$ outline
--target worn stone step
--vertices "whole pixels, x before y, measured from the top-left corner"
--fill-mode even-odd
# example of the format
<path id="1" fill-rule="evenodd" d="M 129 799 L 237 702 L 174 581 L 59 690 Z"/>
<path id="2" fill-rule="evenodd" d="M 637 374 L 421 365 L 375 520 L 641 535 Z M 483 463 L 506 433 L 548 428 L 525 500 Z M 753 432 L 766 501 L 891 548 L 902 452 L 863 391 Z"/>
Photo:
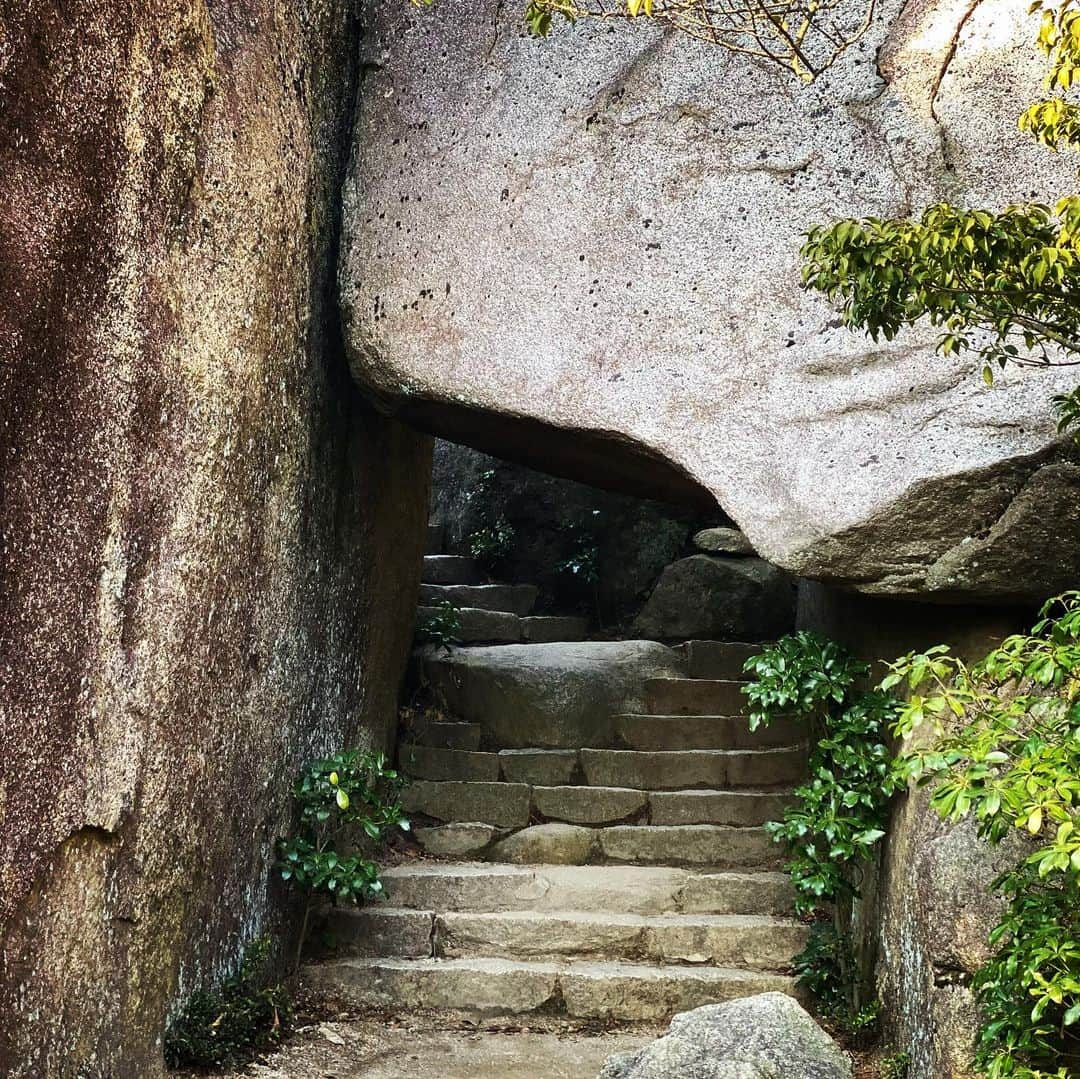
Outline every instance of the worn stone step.
<path id="1" fill-rule="evenodd" d="M 787 874 L 776 872 L 710 872 L 660 866 L 611 865 L 597 866 L 522 866 L 487 863 L 437 863 L 423 862 L 387 867 L 381 874 L 390 902 L 397 908 L 407 907 L 422 910 L 489 912 L 533 910 L 586 910 L 649 915 L 675 913 L 791 915 L 795 893 Z"/>
<path id="2" fill-rule="evenodd" d="M 599 860 L 598 829 L 561 822 L 548 822 L 533 825 L 516 832 L 497 843 L 483 854 L 485 858 L 492 861 L 519 864 L 549 864 L 580 865 Z"/>
<path id="3" fill-rule="evenodd" d="M 330 908 L 322 923 L 323 938 L 338 955 L 455 959 L 481 956 L 514 959 L 622 960 L 638 963 L 705 964 L 766 971 L 786 970 L 805 945 L 809 928 L 795 920 L 753 915 L 664 914 L 652 915 L 577 910 L 486 912 L 427 911 L 373 905 L 363 908 Z"/>
<path id="4" fill-rule="evenodd" d="M 450 555 L 424 555 L 421 580 L 425 584 L 448 585 L 479 585 L 484 583 L 485 575 L 475 560 L 471 557 Z"/>
<path id="5" fill-rule="evenodd" d="M 574 824 L 597 825 L 620 822 L 639 815 L 645 811 L 649 802 L 649 793 L 637 789 L 562 785 L 558 786 L 535 786 L 533 792 L 533 809 L 537 815 L 548 820 L 561 821 Z"/>
<path id="6" fill-rule="evenodd" d="M 801 780 L 806 772 L 806 754 L 802 746 L 764 750 L 695 750 L 657 751 L 582 749 L 579 755 L 583 772 L 590 786 L 627 787 L 647 790 L 716 789 L 727 787 L 787 787 Z"/>
<path id="7" fill-rule="evenodd" d="M 445 537 L 445 530 L 443 524 L 433 523 L 429 523 L 427 527 L 427 535 L 425 553 L 427 555 L 439 555 L 443 553 Z"/>
<path id="8" fill-rule="evenodd" d="M 570 783 L 578 773 L 579 757 L 577 750 L 565 750 L 517 749 L 499 751 L 500 773 L 505 780 L 541 786 L 552 786 Z"/>
<path id="9" fill-rule="evenodd" d="M 743 669 L 747 660 L 763 651 L 765 644 L 691 640 L 683 646 L 687 657 L 688 673 L 691 678 L 698 679 L 744 681 L 750 678 Z"/>
<path id="10" fill-rule="evenodd" d="M 482 729 L 478 724 L 447 721 L 421 722 L 407 734 L 406 745 L 418 745 L 431 748 L 476 751 L 481 743 Z"/>
<path id="11" fill-rule="evenodd" d="M 507 829 L 485 823 L 455 821 L 442 824 L 424 826 L 418 825 L 413 828 L 414 839 L 425 853 L 437 857 L 466 859 L 486 857 L 490 848 L 509 834 Z"/>
<path id="12" fill-rule="evenodd" d="M 399 748 L 399 766 L 404 773 L 414 779 L 437 781 L 494 782 L 500 778 L 499 754 L 493 753 L 438 748 L 406 743 Z"/>
<path id="13" fill-rule="evenodd" d="M 520 616 L 528 615 L 536 601 L 538 589 L 531 585 L 486 584 L 476 585 L 447 585 L 421 584 L 419 602 L 423 607 L 436 607 L 443 602 L 450 602 L 459 608 L 508 613 Z"/>
<path id="14" fill-rule="evenodd" d="M 529 643 L 581 642 L 588 634 L 588 619 L 571 616 L 530 616 L 522 618 L 522 639 Z"/>
<path id="15" fill-rule="evenodd" d="M 761 827 L 701 824 L 666 826 L 627 824 L 592 827 L 559 822 L 530 825 L 496 842 L 482 853 L 485 860 L 522 865 L 582 865 L 611 862 L 647 865 L 700 866 L 716 869 L 755 869 L 776 867 L 781 859 L 780 851 Z"/>
<path id="16" fill-rule="evenodd" d="M 649 797 L 649 822 L 656 825 L 714 824 L 746 826 L 755 826 L 782 819 L 785 811 L 795 800 L 789 792 L 751 791 L 682 790 L 665 792 L 653 792 Z"/>
<path id="17" fill-rule="evenodd" d="M 402 803 L 406 813 L 419 814 L 443 821 L 480 822 L 506 828 L 522 828 L 528 823 L 531 789 L 528 785 L 508 782 L 441 782 L 414 780 L 405 787 L 402 793 Z"/>
<path id="18" fill-rule="evenodd" d="M 657 678 L 646 681 L 644 689 L 645 705 L 644 712 L 655 715 L 688 715 L 709 716 L 720 715 L 733 716 L 744 715 L 747 710 L 747 699 L 741 691 L 744 683 L 730 680 L 713 680 L 682 678 Z"/>
<path id="19" fill-rule="evenodd" d="M 616 738 L 629 748 L 642 750 L 719 749 L 751 749 L 793 745 L 806 738 L 806 726 L 794 718 L 780 718 L 754 731 L 750 731 L 748 718 L 743 716 L 645 715 L 618 715 L 614 719 Z"/>
<path id="20" fill-rule="evenodd" d="M 621 960 L 640 963 L 703 964 L 769 971 L 786 970 L 806 943 L 807 927 L 798 922 L 766 917 L 699 915 L 644 915 L 570 911 L 538 912 L 526 911 L 485 913 L 453 912 L 437 913 L 434 918 L 434 954 L 447 959 L 484 956 L 525 959 Z M 398 940 L 408 951 L 400 953 L 403 957 L 417 957 L 428 942 L 423 935 L 427 917 L 416 917 L 419 912 L 395 912 L 388 918 L 378 908 L 372 908 L 369 923 L 357 926 L 356 934 L 382 938 L 384 947 Z"/>
<path id="21" fill-rule="evenodd" d="M 425 1008 L 455 1011 L 485 1016 L 525 1014 L 543 1009 L 572 1017 L 630 1021 L 661 1020 L 679 1011 L 773 990 L 795 995 L 793 979 L 784 975 L 715 967 L 657 966 L 622 963 L 529 962 L 497 958 L 425 959 L 354 958 L 306 965 L 303 982 L 315 989 L 335 993 L 359 1006 L 407 1010 Z"/>
<path id="22" fill-rule="evenodd" d="M 416 959 L 431 958 L 434 954 L 435 911 L 370 905 L 365 907 L 341 906 L 327 908 L 318 920 L 315 937 L 330 951 L 339 956 L 390 957 Z"/>
<path id="23" fill-rule="evenodd" d="M 652 865 L 697 865 L 720 869 L 774 868 L 781 862 L 781 851 L 762 828 L 700 824 L 669 826 L 643 825 L 617 825 L 595 830 L 599 859 L 606 861 Z"/>
<path id="24" fill-rule="evenodd" d="M 492 643 L 515 643 L 521 640 L 521 620 L 517 615 L 501 611 L 493 611 L 474 608 L 462 608 L 458 610 L 460 624 L 457 637 L 461 644 Z M 418 620 L 423 620 L 441 614 L 440 608 L 420 606 L 418 610 Z"/>

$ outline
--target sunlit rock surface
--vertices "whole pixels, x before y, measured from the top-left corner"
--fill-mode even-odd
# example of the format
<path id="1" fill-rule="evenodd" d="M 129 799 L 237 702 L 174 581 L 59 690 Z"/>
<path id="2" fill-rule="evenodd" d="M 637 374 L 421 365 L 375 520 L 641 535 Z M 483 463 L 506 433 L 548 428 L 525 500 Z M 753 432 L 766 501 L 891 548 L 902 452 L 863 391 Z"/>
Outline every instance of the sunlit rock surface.
<path id="1" fill-rule="evenodd" d="M 428 445 L 363 407 L 343 361 L 332 301 L 333 213 L 354 86 L 355 30 L 345 0 L 308 5 L 262 0 L 242 4 L 26 2 L 0 8 L 0 656 L 0 1074 L 12 1077 L 153 1077 L 163 1070 L 160 1039 L 169 1008 L 235 963 L 243 943 L 266 931 L 282 946 L 284 888 L 271 875 L 274 839 L 288 826 L 291 783 L 302 760 L 351 740 L 379 744 L 387 738 L 414 610 L 423 529 Z"/>
<path id="2" fill-rule="evenodd" d="M 1037 25 L 1014 0 L 943 0 L 885 4 L 877 27 L 829 74 L 809 89 L 762 65 L 646 26 L 560 26 L 546 43 L 523 35 L 518 4 L 443 0 L 429 10 L 371 1 L 366 5 L 365 70 L 345 201 L 346 236 L 339 275 L 354 373 L 402 415 L 447 436 L 552 471 L 700 505 L 715 497 L 763 557 L 800 574 L 887 594 L 1010 601 L 1042 596 L 1075 581 L 1080 565 L 1076 464 L 1058 463 L 1050 400 L 1076 376 L 1012 372 L 987 389 L 970 363 L 935 357 L 929 329 L 880 346 L 844 329 L 827 301 L 799 290 L 799 248 L 806 227 L 848 214 L 904 215 L 940 199 L 990 205 L 1073 190 L 1076 164 L 1031 144 L 1015 130 L 1018 111 L 1038 94 L 1045 63 L 1032 44 Z M 1035 500 L 1049 507 L 1034 533 L 1015 527 Z"/>

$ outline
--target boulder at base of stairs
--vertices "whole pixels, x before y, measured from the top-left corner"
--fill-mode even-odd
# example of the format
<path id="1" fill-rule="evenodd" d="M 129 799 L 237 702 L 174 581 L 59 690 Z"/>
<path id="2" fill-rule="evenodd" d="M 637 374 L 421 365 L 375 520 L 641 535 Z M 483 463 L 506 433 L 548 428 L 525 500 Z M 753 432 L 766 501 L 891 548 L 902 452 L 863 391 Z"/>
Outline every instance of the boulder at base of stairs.
<path id="1" fill-rule="evenodd" d="M 772 992 L 702 1007 L 675 1016 L 666 1035 L 639 1051 L 609 1057 L 598 1079 L 852 1079 L 852 1065 L 841 1049 L 794 999 L 784 994 Z"/>

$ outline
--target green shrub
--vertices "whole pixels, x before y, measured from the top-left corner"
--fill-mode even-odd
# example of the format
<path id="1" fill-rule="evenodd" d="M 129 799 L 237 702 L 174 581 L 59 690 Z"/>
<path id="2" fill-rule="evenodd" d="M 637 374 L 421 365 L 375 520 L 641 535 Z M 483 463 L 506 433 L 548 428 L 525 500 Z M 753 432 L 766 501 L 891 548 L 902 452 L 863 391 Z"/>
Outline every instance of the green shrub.
<path id="1" fill-rule="evenodd" d="M 818 999 L 822 1012 L 853 1035 L 867 1026 L 867 991 L 849 942 L 852 902 L 859 896 L 864 866 L 886 831 L 890 799 L 898 784 L 885 734 L 897 714 L 898 703 L 889 693 L 859 691 L 856 683 L 868 673 L 868 667 L 839 644 L 805 631 L 786 637 L 747 661 L 745 668 L 755 679 L 743 689 L 750 702 L 750 727 L 756 729 L 783 715 L 795 715 L 807 722 L 811 745 L 807 780 L 794 790 L 794 803 L 780 821 L 766 823 L 766 831 L 788 851 L 787 868 L 795 886 L 797 911 L 803 915 L 832 916 L 833 926 L 816 926 L 805 951 L 795 960 L 799 979 Z"/>
<path id="2" fill-rule="evenodd" d="M 881 1059 L 879 1066 L 879 1073 L 880 1079 L 906 1079 L 910 1069 L 910 1056 L 905 1052 L 896 1052 Z"/>
<path id="3" fill-rule="evenodd" d="M 1008 903 L 1006 915 L 990 936 L 997 951 L 972 982 L 985 1019 L 979 1033 L 976 1066 L 992 1079 L 1063 1079 L 1080 1074 L 1080 592 L 1069 592 L 1047 603 L 1030 634 L 1011 636 L 976 665 L 970 667 L 941 646 L 897 660 L 882 686 L 905 685 L 910 696 L 898 719 L 895 732 L 902 737 L 929 728 L 937 737 L 898 761 L 897 774 L 933 786 L 931 804 L 944 818 L 955 822 L 973 814 L 980 835 L 994 844 L 1020 829 L 1032 838 L 1032 852 L 993 885 Z"/>
<path id="4" fill-rule="evenodd" d="M 499 516 L 490 523 L 472 533 L 469 538 L 469 548 L 472 555 L 482 566 L 490 572 L 497 570 L 512 552 L 516 537 L 516 531 L 504 516 Z"/>
<path id="5" fill-rule="evenodd" d="M 459 643 L 461 630 L 461 609 L 449 600 L 442 600 L 432 613 L 418 618 L 415 633 L 415 639 L 418 644 L 429 644 L 449 651 L 452 645 Z"/>
<path id="6" fill-rule="evenodd" d="M 785 638 L 748 661 L 745 670 L 756 678 L 743 689 L 751 702 L 750 725 L 754 730 L 783 714 L 794 714 L 807 721 L 812 742 L 807 781 L 795 790 L 795 803 L 780 821 L 765 825 L 773 839 L 786 845 L 800 913 L 812 913 L 823 904 L 857 896 L 862 862 L 886 832 L 889 800 L 896 787 L 891 754 L 884 735 L 897 713 L 897 700 L 885 692 L 858 692 L 856 682 L 869 668 L 835 642 L 805 631 Z"/>
<path id="7" fill-rule="evenodd" d="M 269 941 L 264 938 L 251 943 L 245 951 L 237 972 L 224 980 L 217 990 L 199 990 L 191 996 L 175 1019 L 169 1024 L 164 1040 L 164 1058 L 169 1067 L 211 1068 L 238 1062 L 258 1051 L 281 1040 L 288 1031 L 290 1015 L 290 1001 L 281 984 L 267 984 L 263 975 L 270 948 Z"/>
<path id="8" fill-rule="evenodd" d="M 397 798 L 403 782 L 396 771 L 388 767 L 386 755 L 352 749 L 309 762 L 302 771 L 293 791 L 298 810 L 298 826 L 292 837 L 278 840 L 278 864 L 282 879 L 301 889 L 307 898 L 296 959 L 298 965 L 313 903 L 320 897 L 339 902 L 361 903 L 384 895 L 376 864 L 367 854 L 391 828 L 410 829 Z"/>

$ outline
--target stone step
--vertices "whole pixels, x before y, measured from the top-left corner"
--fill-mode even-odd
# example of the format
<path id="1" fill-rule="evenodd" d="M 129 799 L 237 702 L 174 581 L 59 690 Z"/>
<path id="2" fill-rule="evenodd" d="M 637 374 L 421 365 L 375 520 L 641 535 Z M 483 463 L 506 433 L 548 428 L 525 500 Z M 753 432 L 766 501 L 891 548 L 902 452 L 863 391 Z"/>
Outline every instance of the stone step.
<path id="1" fill-rule="evenodd" d="M 683 646 L 687 659 L 689 677 L 696 679 L 744 681 L 749 679 L 743 668 L 748 659 L 762 652 L 766 645 L 762 644 L 693 640 Z"/>
<path id="2" fill-rule="evenodd" d="M 445 538 L 445 529 L 442 524 L 432 523 L 427 524 L 427 533 L 425 555 L 439 555 L 443 553 Z"/>
<path id="3" fill-rule="evenodd" d="M 359 1006 L 392 1010 L 439 1009 L 485 1016 L 525 1014 L 541 1010 L 582 1018 L 630 1021 L 662 1020 L 677 1012 L 764 992 L 777 991 L 795 995 L 794 980 L 783 975 L 714 967 L 656 966 L 621 963 L 530 962 L 495 958 L 421 959 L 354 958 L 307 965 L 302 978 L 308 987 L 336 994 Z"/>
<path id="4" fill-rule="evenodd" d="M 658 866 L 611 865 L 603 866 L 521 866 L 486 863 L 441 863 L 421 862 L 388 867 L 380 874 L 394 908 L 478 912 L 575 909 L 649 915 L 675 913 L 791 915 L 795 894 L 788 875 L 777 872 L 707 872 Z"/>
<path id="5" fill-rule="evenodd" d="M 727 787 L 787 787 L 803 779 L 806 771 L 806 752 L 801 746 L 765 750 L 702 750 L 656 751 L 585 749 L 580 751 L 581 766 L 589 785 L 608 787 L 626 787 L 648 790 L 717 789 Z"/>
<path id="6" fill-rule="evenodd" d="M 571 783 L 579 773 L 579 753 L 574 750 L 519 749 L 521 750 L 501 750 L 498 755 L 501 775 L 506 781 L 541 786 L 552 786 Z"/>
<path id="7" fill-rule="evenodd" d="M 750 869 L 775 868 L 781 860 L 781 853 L 762 827 L 703 824 L 663 826 L 636 824 L 618 824 L 597 828 L 558 822 L 534 824 L 517 831 L 484 850 L 483 858 L 489 861 L 522 865 L 581 865 L 616 862 L 642 865 L 699 866 L 715 869 Z"/>
<path id="8" fill-rule="evenodd" d="M 426 854 L 442 858 L 469 859 L 486 857 L 493 845 L 511 834 L 510 830 L 485 823 L 477 822 L 454 821 L 449 823 L 427 826 L 415 825 L 412 830 L 413 837 Z"/>
<path id="9" fill-rule="evenodd" d="M 650 916 L 570 911 L 566 912 L 440 913 L 434 917 L 435 956 L 448 959 L 484 956 L 514 959 L 567 959 L 618 960 L 641 963 L 701 964 L 767 971 L 786 970 L 805 945 L 808 929 L 798 922 L 751 916 L 666 915 Z"/>
<path id="10" fill-rule="evenodd" d="M 738 681 L 673 678 L 657 678 L 646 681 L 644 689 L 646 713 L 657 715 L 737 716 L 747 714 L 747 699 L 741 692 L 744 683 Z"/>
<path id="11" fill-rule="evenodd" d="M 405 744 L 441 749 L 469 750 L 474 751 L 479 748 L 483 729 L 477 724 L 452 721 L 421 722 L 406 734 L 408 740 Z"/>
<path id="12" fill-rule="evenodd" d="M 787 788 L 779 791 L 691 789 L 652 792 L 638 788 L 568 785 L 535 785 L 524 783 L 415 780 L 405 788 L 401 799 L 406 812 L 445 822 L 484 824 L 504 829 L 525 828 L 531 816 L 545 820 L 592 827 L 633 821 L 658 825 L 718 824 L 754 827 L 781 818 L 793 799 Z M 489 835 L 477 850 L 498 836 Z"/>
<path id="13" fill-rule="evenodd" d="M 719 824 L 723 825 L 754 826 L 782 819 L 785 811 L 795 800 L 789 792 L 751 791 L 681 790 L 666 792 L 652 792 L 649 797 L 649 822 L 655 825 Z"/>
<path id="14" fill-rule="evenodd" d="M 782 852 L 762 828 L 699 824 L 670 826 L 646 825 L 617 825 L 596 830 L 599 860 L 644 865 L 705 866 L 715 869 L 756 869 L 777 867 L 782 859 Z"/>
<path id="15" fill-rule="evenodd" d="M 521 619 L 517 615 L 501 611 L 493 611 L 476 608 L 459 608 L 460 627 L 456 638 L 463 644 L 492 643 L 515 643 L 521 640 Z M 418 619 L 429 618 L 443 613 L 439 608 L 420 606 L 418 610 Z"/>
<path id="16" fill-rule="evenodd" d="M 558 786 L 535 786 L 532 793 L 534 812 L 544 819 L 584 825 L 599 825 L 616 823 L 645 814 L 649 804 L 649 792 L 637 789 L 562 785 Z"/>
<path id="17" fill-rule="evenodd" d="M 615 716 L 615 733 L 620 742 L 633 749 L 644 750 L 717 749 L 755 749 L 793 745 L 806 739 L 806 726 L 796 719 L 781 718 L 751 732 L 747 716 L 647 715 L 628 714 Z"/>
<path id="18" fill-rule="evenodd" d="M 399 768 L 412 779 L 437 781 L 494 782 L 500 778 L 499 754 L 439 748 L 407 743 L 399 748 Z"/>
<path id="19" fill-rule="evenodd" d="M 502 782 L 446 782 L 412 781 L 402 791 L 402 805 L 407 813 L 418 814 L 444 821 L 480 822 L 504 828 L 523 828 L 529 821 L 531 787 L 525 784 Z"/>
<path id="20" fill-rule="evenodd" d="M 477 585 L 485 583 L 485 574 L 472 557 L 448 555 L 424 555 L 421 581 L 426 584 L 445 585 Z"/>
<path id="21" fill-rule="evenodd" d="M 407 959 L 430 959 L 434 954 L 435 913 L 431 911 L 373 905 L 362 907 L 329 906 L 318 921 L 313 939 L 322 941 L 327 950 L 338 956 L 367 957 L 393 957 Z"/>
<path id="22" fill-rule="evenodd" d="M 453 959 L 473 957 L 498 957 L 523 960 L 571 959 L 676 964 L 705 964 L 763 971 L 785 971 L 805 945 L 809 928 L 798 921 L 765 916 L 682 914 L 647 915 L 591 911 L 442 912 L 370 906 L 362 909 L 332 909 L 325 925 L 337 953 L 347 955 Z"/>
<path id="23" fill-rule="evenodd" d="M 588 632 L 588 619 L 571 616 L 531 616 L 522 618 L 522 639 L 529 643 L 543 643 L 576 642 L 584 640 Z"/>
<path id="24" fill-rule="evenodd" d="M 421 584 L 419 602 L 423 607 L 435 607 L 444 602 L 449 602 L 460 608 L 508 613 L 520 616 L 528 615 L 536 601 L 538 589 L 531 585 L 484 584 L 478 585 L 449 585 Z"/>

